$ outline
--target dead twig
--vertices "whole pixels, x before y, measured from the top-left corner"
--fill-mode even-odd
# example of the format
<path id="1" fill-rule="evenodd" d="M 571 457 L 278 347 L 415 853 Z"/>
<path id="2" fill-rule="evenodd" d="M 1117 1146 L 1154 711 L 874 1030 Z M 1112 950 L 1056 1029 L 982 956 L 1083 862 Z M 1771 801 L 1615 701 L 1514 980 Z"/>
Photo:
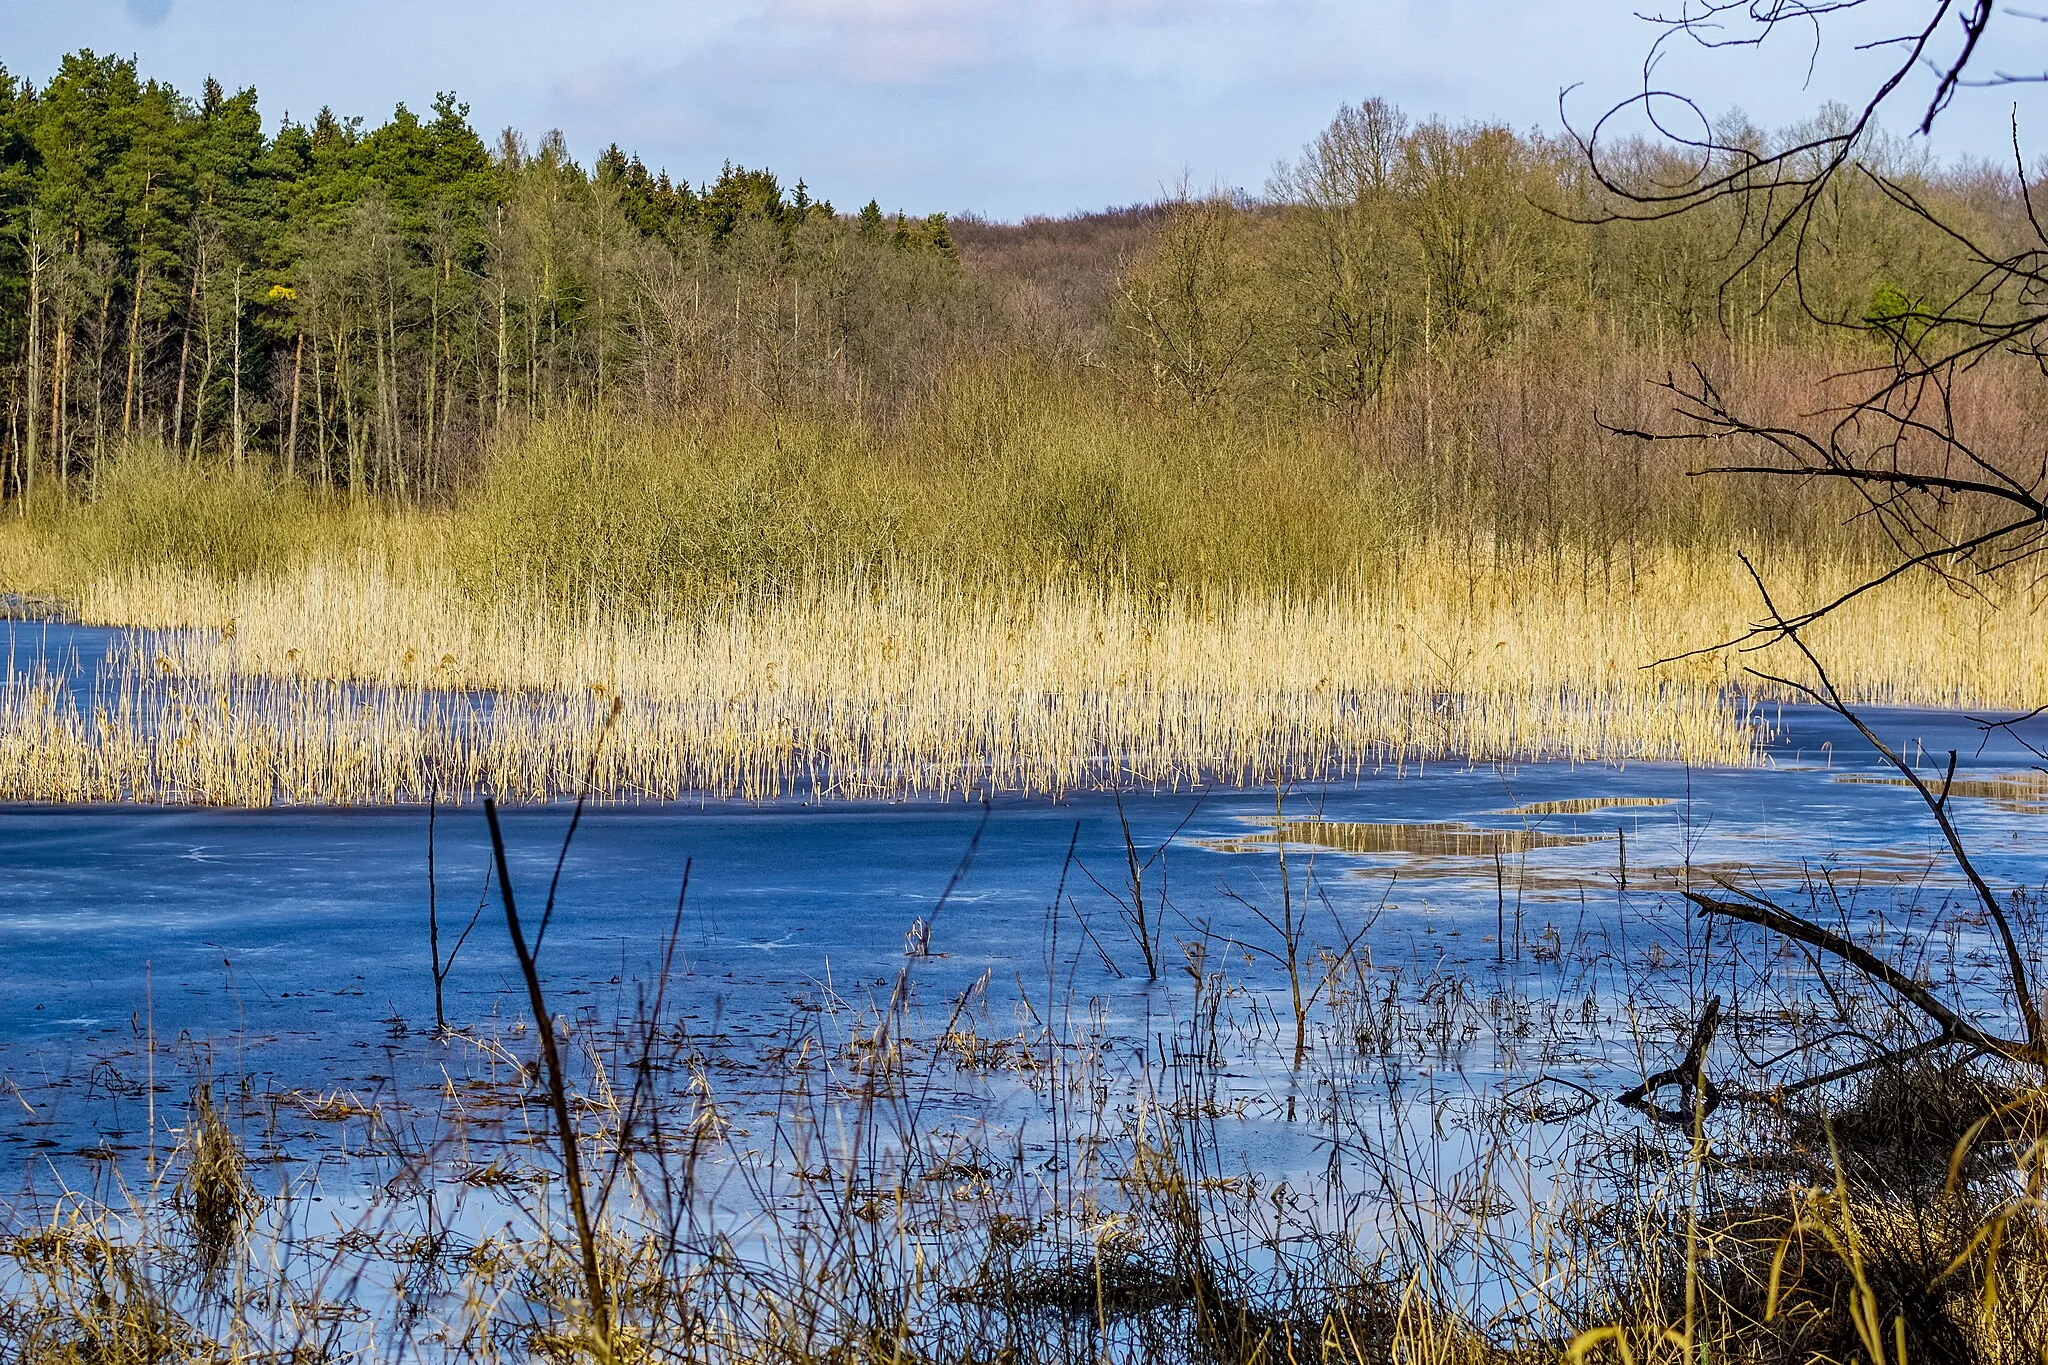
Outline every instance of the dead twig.
<path id="1" fill-rule="evenodd" d="M 1722 997 L 1716 996 L 1710 999 L 1697 1024 L 1683 1058 L 1676 1066 L 1659 1071 L 1645 1078 L 1642 1083 L 1616 1097 L 1617 1102 L 1640 1111 L 1658 1123 L 1689 1124 L 1713 1112 L 1722 1102 L 1722 1093 L 1708 1074 L 1705 1065 L 1706 1056 L 1720 1025 L 1722 1014 Z M 1662 1088 L 1675 1084 L 1681 1088 L 1681 1106 L 1675 1109 L 1666 1109 L 1649 1098 Z"/>
<path id="2" fill-rule="evenodd" d="M 609 1306 L 584 1186 L 576 1130 L 570 1113 L 567 1082 L 555 1037 L 554 1022 L 546 1003 L 533 954 L 524 936 L 517 911 L 504 840 L 494 799 L 486 797 L 484 803 L 508 931 L 528 993 L 545 1067 L 550 1108 L 556 1123 L 594 1334 L 602 1358 L 609 1361 L 613 1336 Z"/>

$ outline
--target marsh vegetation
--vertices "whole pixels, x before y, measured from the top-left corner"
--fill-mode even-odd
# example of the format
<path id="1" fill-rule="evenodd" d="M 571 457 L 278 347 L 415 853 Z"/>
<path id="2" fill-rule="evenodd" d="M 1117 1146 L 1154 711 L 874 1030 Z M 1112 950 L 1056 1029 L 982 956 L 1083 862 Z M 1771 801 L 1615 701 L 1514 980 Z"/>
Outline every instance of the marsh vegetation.
<path id="1" fill-rule="evenodd" d="M 0 585 L 90 622 L 182 632 L 136 640 L 100 691 L 18 676 L 7 690 L 5 790 L 32 799 L 362 802 L 417 798 L 433 783 L 527 799 L 570 791 L 613 696 L 629 710 L 601 780 L 608 795 L 965 792 L 1337 775 L 1459 756 L 1739 762 L 1755 750 L 1748 700 L 1786 695 L 1730 651 L 1644 671 L 1664 656 L 1741 637 L 1759 606 L 1731 552 L 1742 550 L 1803 601 L 1823 600 L 1888 565 L 1895 541 L 1847 487 L 1762 497 L 1760 476 L 1691 480 L 1692 452 L 1614 435 L 1663 428 L 1674 366 L 1709 365 L 1726 400 L 1790 422 L 1854 393 L 1854 371 L 1892 355 L 1902 306 L 1969 293 L 1976 258 L 1950 233 L 1888 211 L 1887 182 L 1992 241 L 2028 231 L 2022 186 L 1981 166 L 1944 166 L 1870 130 L 1854 146 L 1879 181 L 1840 179 L 1787 240 L 1725 196 L 1680 216 L 1625 223 L 1633 182 L 1710 185 L 1719 165 L 1634 143 L 1593 164 L 1567 139 L 1414 119 L 1377 100 L 1346 109 L 1256 197 L 1183 192 L 1151 206 L 1013 225 L 841 212 L 764 172 L 731 167 L 700 186 L 669 180 L 613 149 L 583 168 L 555 141 L 481 140 L 452 100 L 371 129 L 331 116 L 265 130 L 252 91 L 187 100 L 125 63 L 81 53 L 41 88 L 9 82 L 0 287 L 7 418 Z M 1820 639 L 1856 699 L 1949 706 L 2028 706 L 2042 686 L 2034 585 L 2014 578 L 1956 597 L 1930 579 L 1827 627 Z M 1947 408 L 1976 450 L 2017 459 L 2040 404 L 2022 361 L 1992 357 L 1956 379 Z M 1833 134 L 1835 114 L 1810 127 L 1735 139 L 1757 156 Z M 1810 167 L 1791 152 L 1754 173 L 1795 186 Z M 1971 513 L 1950 508 L 1943 533 L 1972 534 Z M 1770 283 L 1798 264 L 1798 298 Z"/>
<path id="2" fill-rule="evenodd" d="M 1853 108 L 1774 134 L 1725 119 L 1678 146 L 1412 121 L 1380 100 L 1347 108 L 1258 195 L 1181 191 L 1145 207 L 1012 225 L 836 208 L 744 167 L 693 187 L 611 148 L 585 169 L 557 138 L 481 140 L 452 96 L 372 131 L 332 115 L 264 131 L 253 91 L 185 99 L 125 63 L 80 53 L 40 90 L 0 76 L 0 349 L 6 417 L 0 583 L 23 610 L 131 630 L 88 670 L 24 649 L 0 693 L 0 796 L 37 802 L 425 805 L 430 1030 L 391 1004 L 371 1093 L 257 1071 L 235 962 L 222 949 L 233 1037 L 160 1036 L 149 966 L 126 1045 L 88 1058 L 86 1101 L 144 1110 L 146 1150 L 115 1129 L 31 1172 L 0 1241 L 0 1333 L 21 1365 L 358 1360 L 1421 1362 L 2037 1362 L 2048 1330 L 2040 894 L 1972 852 L 1965 802 L 2032 819 L 2041 784 L 1888 745 L 1860 710 L 1873 701 L 2037 713 L 2048 667 L 2040 605 L 2043 249 L 2031 168 L 1933 162 Z M 982 812 L 935 901 L 857 952 L 733 1018 L 684 945 L 693 863 L 681 861 L 674 910 L 635 923 L 644 972 L 557 983 L 542 952 L 586 800 L 979 796 Z M 1691 794 L 1509 796 L 1482 821 L 1331 817 L 1325 803 L 1372 772 L 1547 760 L 1741 765 L 1767 753 L 1766 707 L 1815 703 L 1859 756 L 1841 801 L 1916 800 L 1869 876 L 1803 850 L 1741 864 L 1700 859 Z M 1042 917 L 960 980 L 965 886 L 1002 792 L 1055 796 L 1115 791 L 1111 856 L 1072 830 Z M 1131 789 L 1196 793 L 1264 785 L 1270 814 L 1189 844 L 1134 833 Z M 576 799 L 542 902 L 497 804 Z M 1435 885 L 1491 895 L 1442 934 L 1427 892 L 1403 923 L 1385 858 L 1429 860 Z M 1626 809 L 1683 816 L 1676 847 L 1587 873 Z M 490 853 L 452 902 L 434 831 L 481 799 Z M 1993 11 L 1975 6 L 1921 126 L 1953 95 Z M 1195 853 L 1254 867 L 1195 890 L 1168 872 Z M 12 1088 L 36 1127 L 75 1076 Z M 1849 4 L 1749 7 L 1762 29 Z M 502 909 L 498 986 L 471 985 Z M 1998 718 L 1980 736 L 2046 753 Z M 893 899 L 848 911 L 868 938 Z M 1941 2 L 1903 72 L 1956 10 Z"/>

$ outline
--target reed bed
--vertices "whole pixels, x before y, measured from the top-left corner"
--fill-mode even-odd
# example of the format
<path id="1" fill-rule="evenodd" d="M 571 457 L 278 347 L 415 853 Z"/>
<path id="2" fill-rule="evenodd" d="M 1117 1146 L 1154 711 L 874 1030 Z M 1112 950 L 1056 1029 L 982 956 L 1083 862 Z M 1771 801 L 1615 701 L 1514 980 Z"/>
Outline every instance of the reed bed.
<path id="1" fill-rule="evenodd" d="M 1209 783 L 1338 778 L 1452 758 L 1673 759 L 1739 763 L 1749 754 L 1743 722 L 1709 694 L 1676 690 L 1595 695 L 1502 690 L 1478 696 L 1380 690 L 1244 688 L 1230 692 L 1134 687 L 1070 696 L 980 684 L 894 698 L 869 690 L 822 694 L 762 683 L 706 703 L 639 699 L 618 708 L 600 692 L 467 694 L 412 688 L 269 679 L 229 682 L 187 679 L 129 665 L 83 701 L 49 678 L 12 679 L 0 694 L 0 799 L 265 805 L 402 803 L 496 794 L 509 801 L 547 801 L 588 790 L 609 799 L 941 796 L 1000 791 L 1037 795 L 1126 785 L 1176 789 Z"/>
<path id="2" fill-rule="evenodd" d="M 729 589 L 707 600 L 617 605 L 590 598 L 573 611 L 516 588 L 476 595 L 432 561 L 361 555 L 279 573 L 225 578 L 203 570 L 155 565 L 94 578 L 76 596 L 81 620 L 110 625 L 211 631 L 176 657 L 177 672 L 214 677 L 249 676 L 518 691 L 591 690 L 637 698 L 697 701 L 775 689 L 880 701 L 991 690 L 1070 697 L 1128 689 L 1225 694 L 1379 688 L 1440 695 L 1661 693 L 1673 688 L 1789 695 L 1744 670 L 1795 671 L 1782 652 L 1714 648 L 1751 628 L 1763 605 L 1732 550 L 1659 550 L 1607 565 L 1501 553 L 1456 537 L 1433 537 L 1313 594 L 1264 588 L 1150 591 L 1073 576 L 995 578 L 931 573 L 809 573 L 793 586 Z M 1808 634 L 1851 700 L 1874 705 L 2030 707 L 2048 693 L 2048 624 L 2032 591 L 1994 600 L 1964 596 L 1925 576 L 1907 579 L 1846 609 Z M 1762 564 L 1781 606 L 1821 602 L 1864 577 L 1868 565 L 1830 556 L 1775 554 Z"/>
<path id="3" fill-rule="evenodd" d="M 364 804 L 499 792 L 507 800 L 546 800 L 576 792 L 588 771 L 600 797 L 890 797 L 1348 777 L 1447 761 L 1754 762 L 1776 689 L 1742 674 L 1758 657 L 1724 649 L 1648 668 L 1663 654 L 1740 634 L 1756 605 L 1740 567 L 1705 553 L 1644 556 L 1629 575 L 1559 577 L 1528 561 L 1494 562 L 1449 539 L 1424 542 L 1387 571 L 1310 597 L 1267 590 L 1144 593 L 1078 578 L 975 580 L 914 573 L 812 575 L 794 586 L 628 609 L 591 602 L 578 612 L 511 591 L 480 599 L 429 559 L 331 558 L 292 572 L 230 578 L 163 564 L 97 578 L 78 597 L 83 620 L 143 629 L 87 695 L 47 677 L 16 676 L 0 696 L 0 789 L 9 799 Z M 1939 706 L 2026 707 L 2048 692 L 2048 625 L 2024 606 L 1963 599 L 1931 583 L 1906 583 L 1883 602 L 1833 620 L 1818 638 L 1840 680 L 1859 700 Z M 1807 601 L 1849 579 L 1854 566 L 1821 561 L 1793 565 L 1791 597 Z M 589 767 L 616 701 L 621 709 L 612 739 Z"/>
<path id="4" fill-rule="evenodd" d="M 507 799 L 544 800 L 576 791 L 618 700 L 617 730 L 596 761 L 595 790 L 619 798 L 944 795 L 989 789 L 1044 794 L 1113 785 L 1165 786 L 1342 776 L 1445 759 L 1746 762 L 1756 741 L 1753 721 L 1708 680 L 1639 675 L 1618 655 L 1573 659 L 1570 642 L 1602 639 L 1605 628 L 1578 605 L 1552 602 L 1427 625 L 1411 605 L 1359 592 L 1294 603 L 1269 597 L 1159 604 L 1079 586 L 962 592 L 934 582 L 817 584 L 795 593 L 630 622 L 595 615 L 564 625 L 501 604 L 475 608 L 446 584 L 318 569 L 293 583 L 213 584 L 163 571 L 97 589 L 83 603 L 89 618 L 159 626 L 211 620 L 218 628 L 138 635 L 85 697 L 46 677 L 16 677 L 1 696 L 0 791 L 15 799 L 365 804 L 495 792 Z M 1477 642 L 1498 629 L 1516 642 Z"/>

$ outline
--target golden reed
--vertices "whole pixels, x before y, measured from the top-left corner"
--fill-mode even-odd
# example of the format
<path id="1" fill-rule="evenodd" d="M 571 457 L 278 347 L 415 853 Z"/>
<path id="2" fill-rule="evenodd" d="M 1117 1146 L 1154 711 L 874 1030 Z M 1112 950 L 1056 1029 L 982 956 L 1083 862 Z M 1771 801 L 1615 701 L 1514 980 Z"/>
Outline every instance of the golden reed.
<path id="1" fill-rule="evenodd" d="M 552 611 L 511 594 L 480 603 L 432 568 L 395 572 L 366 557 L 237 581 L 162 567 L 98 579 L 79 596 L 83 619 L 142 628 L 86 696 L 32 671 L 12 678 L 0 700 L 0 797 L 27 800 L 366 804 L 499 793 L 508 800 L 546 800 L 576 791 L 614 696 L 626 709 L 597 766 L 597 794 L 610 798 L 894 796 L 1336 778 L 1442 760 L 1743 763 L 1755 758 L 1772 688 L 1730 689 L 1751 657 L 1730 650 L 1646 669 L 1659 656 L 1736 633 L 1754 614 L 1754 590 L 1726 558 L 1668 553 L 1639 562 L 1632 583 L 1559 580 L 1523 565 L 1486 565 L 1444 540 L 1404 556 L 1399 572 L 1302 599 L 1261 591 L 1145 596 L 1073 580 L 1014 583 L 841 576 L 671 611 Z M 1833 623 L 1818 641 L 1843 682 L 1865 701 L 2020 707 L 2042 696 L 2048 630 L 2017 605 L 1994 609 L 1918 584 Z M 1779 580 L 1797 601 L 1845 580 L 1836 565 L 1802 564 Z"/>

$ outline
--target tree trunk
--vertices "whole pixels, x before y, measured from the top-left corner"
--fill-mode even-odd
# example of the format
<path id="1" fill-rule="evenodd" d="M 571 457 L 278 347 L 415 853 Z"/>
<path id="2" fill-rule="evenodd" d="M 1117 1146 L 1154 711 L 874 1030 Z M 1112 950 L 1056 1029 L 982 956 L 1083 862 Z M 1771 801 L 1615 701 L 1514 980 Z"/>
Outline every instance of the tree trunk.
<path id="1" fill-rule="evenodd" d="M 332 484 L 332 472 L 330 450 L 327 428 L 327 413 L 321 357 L 320 339 L 317 333 L 314 338 L 313 361 L 315 380 L 316 449 L 319 462 L 322 485 L 331 490 Z"/>
<path id="2" fill-rule="evenodd" d="M 388 350 L 390 365 L 389 414 L 389 429 L 391 438 L 392 468 L 397 492 L 402 501 L 408 494 L 408 481 L 404 463 L 402 421 L 402 390 L 399 372 L 399 351 L 396 333 L 396 291 L 387 303 Z"/>
<path id="3" fill-rule="evenodd" d="M 361 494 L 364 477 L 362 446 L 353 400 L 354 395 L 348 383 L 346 368 L 347 360 L 344 336 L 338 343 L 337 358 L 337 394 L 341 408 L 347 445 L 349 493 L 352 502 Z"/>
<path id="4" fill-rule="evenodd" d="M 301 329 L 296 343 L 291 392 L 291 407 L 288 428 L 286 451 L 286 472 L 288 480 L 295 478 L 297 437 L 301 402 L 301 381 L 305 344 L 305 334 Z"/>
<path id="5" fill-rule="evenodd" d="M 232 357 L 234 368 L 232 387 L 232 421 L 233 465 L 238 471 L 243 467 L 245 450 L 245 436 L 242 406 L 242 283 L 243 267 L 237 263 L 233 286 L 233 336 Z"/>
<path id="6" fill-rule="evenodd" d="M 595 405 L 601 410 L 604 402 L 606 381 L 605 361 L 608 344 L 609 314 L 608 281 L 601 235 L 597 255 L 595 353 Z M 604 227 L 600 221 L 597 228 L 601 233 Z"/>
<path id="7" fill-rule="evenodd" d="M 61 324 L 56 339 L 51 390 L 51 432 L 52 452 L 60 490 L 68 488 L 68 475 L 66 465 L 65 383 L 70 336 L 69 320 L 60 320 Z"/>
<path id="8" fill-rule="evenodd" d="M 207 393 L 215 366 L 215 352 L 210 324 L 202 317 L 203 360 L 201 372 L 193 406 L 193 432 L 189 453 L 190 457 L 196 459 L 203 441 L 203 422 Z"/>
<path id="9" fill-rule="evenodd" d="M 197 310 L 200 284 L 204 268 L 204 251 L 202 246 L 195 257 L 195 265 L 182 332 L 179 369 L 175 393 L 172 441 L 174 447 L 182 447 L 185 400 L 192 334 L 192 322 Z"/>
<path id="10" fill-rule="evenodd" d="M 504 211 L 501 205 L 497 212 L 499 255 L 496 276 L 497 292 L 496 381 L 494 428 L 502 425 L 506 417 L 508 372 L 508 330 L 506 268 L 503 249 L 503 223 Z"/>
<path id="11" fill-rule="evenodd" d="M 536 410 L 536 397 L 538 390 L 539 359 L 538 354 L 539 310 L 538 300 L 530 300 L 526 308 L 527 318 L 527 371 L 525 393 L 525 415 L 530 419 L 534 417 Z"/>
<path id="12" fill-rule="evenodd" d="M 147 254 L 147 224 L 154 169 L 145 174 L 142 216 L 145 224 L 138 238 L 136 271 L 131 303 L 121 433 L 124 442 L 130 436 L 133 425 L 140 420 L 140 412 L 136 405 L 139 362 L 139 328 L 143 306 Z"/>
<path id="13" fill-rule="evenodd" d="M 138 260 L 131 306 L 121 430 L 121 434 L 125 442 L 140 417 L 136 406 L 139 363 L 139 331 L 146 274 L 143 259 Z"/>
<path id="14" fill-rule="evenodd" d="M 437 275 L 430 305 L 430 336 L 428 352 L 428 368 L 423 392 L 422 487 L 431 491 L 438 483 L 436 465 L 438 398 L 440 367 L 440 349 L 441 293 L 451 262 L 444 257 L 441 273 Z"/>
<path id="15" fill-rule="evenodd" d="M 500 280 L 498 286 L 496 344 L 496 381 L 494 427 L 502 426 L 506 418 L 508 373 L 508 338 L 507 297 L 504 282 Z"/>
<path id="16" fill-rule="evenodd" d="M 383 483 L 388 488 L 390 484 L 393 459 L 392 446 L 389 429 L 388 382 L 386 344 L 386 336 L 382 319 L 372 319 L 375 350 L 378 441 L 380 462 L 384 466 Z M 374 470 L 371 482 L 376 482 Z"/>
<path id="17" fill-rule="evenodd" d="M 112 284 L 110 279 L 103 294 L 102 305 L 95 334 L 94 357 L 94 435 L 93 458 L 90 482 L 96 487 L 101 463 L 104 458 L 104 446 L 106 427 L 104 412 L 105 400 L 105 362 L 107 335 L 110 320 Z"/>
<path id="18" fill-rule="evenodd" d="M 38 444 L 42 373 L 41 335 L 42 279 L 45 262 L 39 224 L 31 220 L 29 244 L 29 285 L 26 405 L 25 423 L 26 437 L 21 467 L 17 477 L 17 488 L 25 504 L 32 492 L 35 470 L 39 455 Z"/>
<path id="19" fill-rule="evenodd" d="M 10 386 L 8 434 L 9 440 L 9 469 L 12 474 L 14 487 L 18 490 L 20 486 L 20 468 L 22 452 L 22 438 L 21 429 L 24 393 L 30 392 L 26 389 L 26 377 L 25 372 L 18 382 L 22 387 Z M 0 496 L 4 496 L 6 485 L 4 481 L 0 481 Z"/>

